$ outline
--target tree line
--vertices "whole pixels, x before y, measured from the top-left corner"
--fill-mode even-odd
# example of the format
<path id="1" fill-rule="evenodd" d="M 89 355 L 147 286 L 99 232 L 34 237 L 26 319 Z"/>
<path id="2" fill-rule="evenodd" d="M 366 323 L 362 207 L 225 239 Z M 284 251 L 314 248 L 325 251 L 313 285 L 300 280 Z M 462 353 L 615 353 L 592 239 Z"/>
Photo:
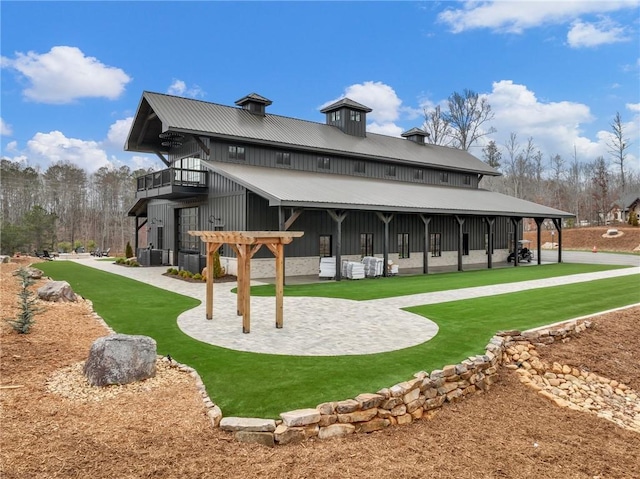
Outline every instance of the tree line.
<path id="1" fill-rule="evenodd" d="M 1 187 L 0 198 L 0 219 L 1 229 L 0 248 L 3 254 L 11 254 L 15 252 L 54 251 L 67 252 L 80 248 L 90 251 L 96 249 L 123 252 L 127 242 L 131 241 L 134 233 L 134 219 L 126 215 L 135 200 L 136 178 L 148 170 L 132 170 L 126 166 L 118 168 L 103 167 L 91 174 L 68 161 L 56 162 L 45 170 L 3 158 L 0 162 Z"/>

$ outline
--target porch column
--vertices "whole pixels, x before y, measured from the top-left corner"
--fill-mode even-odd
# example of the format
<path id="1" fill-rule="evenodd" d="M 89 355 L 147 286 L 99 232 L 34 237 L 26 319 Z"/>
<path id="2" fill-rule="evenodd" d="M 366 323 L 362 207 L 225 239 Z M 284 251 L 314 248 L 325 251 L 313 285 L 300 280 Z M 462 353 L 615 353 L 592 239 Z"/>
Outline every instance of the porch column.
<path id="1" fill-rule="evenodd" d="M 484 217 L 487 225 L 487 265 L 488 269 L 492 269 L 492 257 L 494 248 L 493 235 L 493 228 L 495 221 L 495 217 Z"/>
<path id="2" fill-rule="evenodd" d="M 514 267 L 517 267 L 519 262 L 518 259 L 519 230 L 519 223 L 522 218 L 512 217 L 510 219 L 514 228 L 513 236 L 514 252 Z"/>
<path id="3" fill-rule="evenodd" d="M 336 275 L 335 277 L 336 281 L 340 281 L 342 279 L 341 274 L 341 235 L 342 237 L 341 227 L 343 220 L 347 217 L 347 212 L 339 212 L 335 210 L 327 210 L 328 214 L 329 214 L 336 224 L 336 240 L 335 244 L 336 258 Z"/>
<path id="4" fill-rule="evenodd" d="M 537 226 L 537 264 L 540 265 L 541 263 L 541 228 L 543 221 L 544 223 L 544 218 L 534 218 L 535 221 Z"/>
<path id="5" fill-rule="evenodd" d="M 458 271 L 463 271 L 462 255 L 463 239 L 463 226 L 465 222 L 465 218 L 456 215 L 455 218 L 459 226 L 458 231 Z"/>
<path id="6" fill-rule="evenodd" d="M 553 222 L 558 232 L 558 263 L 562 263 L 562 219 L 560 218 L 555 218 L 554 217 Z"/>
<path id="7" fill-rule="evenodd" d="M 384 263 L 383 268 L 383 276 L 387 277 L 389 268 L 388 262 L 389 252 L 389 223 L 393 218 L 394 214 L 387 214 L 380 212 L 376 212 L 377 215 L 384 224 L 383 255 L 383 259 Z"/>
<path id="8" fill-rule="evenodd" d="M 429 225 L 431 221 L 432 217 L 428 217 L 420 213 L 420 217 L 424 224 L 424 241 L 423 252 L 424 250 L 423 257 L 423 274 L 428 274 L 428 259 L 430 251 L 430 240 Z"/>

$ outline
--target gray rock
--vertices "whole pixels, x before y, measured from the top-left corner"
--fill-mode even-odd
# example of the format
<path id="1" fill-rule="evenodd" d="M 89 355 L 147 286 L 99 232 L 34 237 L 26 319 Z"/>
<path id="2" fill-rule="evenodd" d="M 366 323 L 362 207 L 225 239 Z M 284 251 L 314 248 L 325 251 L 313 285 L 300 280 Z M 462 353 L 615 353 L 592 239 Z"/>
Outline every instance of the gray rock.
<path id="1" fill-rule="evenodd" d="M 0 263 L 9 263 L 10 261 L 10 257 L 6 255 L 0 255 Z"/>
<path id="2" fill-rule="evenodd" d="M 73 291 L 69 284 L 65 281 L 50 281 L 37 290 L 38 298 L 45 301 L 58 302 L 74 302 L 78 300 L 77 296 Z"/>
<path id="3" fill-rule="evenodd" d="M 300 409 L 282 413 L 281 412 L 280 416 L 286 426 L 292 427 L 295 426 L 303 426 L 311 424 L 315 424 L 319 422 L 321 417 L 320 412 L 316 409 Z"/>
<path id="4" fill-rule="evenodd" d="M 125 384 L 154 377 L 156 372 L 156 342 L 151 337 L 135 335 L 114 334 L 109 336 L 98 338 L 91 347 L 88 358 L 84 367 L 84 373 L 91 385 L 98 386 L 104 386 L 114 384 Z"/>
<path id="5" fill-rule="evenodd" d="M 236 431 L 259 432 L 273 432 L 276 428 L 275 420 L 270 419 L 252 418 L 234 417 L 225 417 L 221 419 L 219 426 L 222 430 L 235 432 Z"/>
<path id="6" fill-rule="evenodd" d="M 274 434 L 269 432 L 259 432 L 243 431 L 239 431 L 235 433 L 235 439 L 240 442 L 249 443 L 255 443 L 263 445 L 269 447 L 275 447 Z"/>

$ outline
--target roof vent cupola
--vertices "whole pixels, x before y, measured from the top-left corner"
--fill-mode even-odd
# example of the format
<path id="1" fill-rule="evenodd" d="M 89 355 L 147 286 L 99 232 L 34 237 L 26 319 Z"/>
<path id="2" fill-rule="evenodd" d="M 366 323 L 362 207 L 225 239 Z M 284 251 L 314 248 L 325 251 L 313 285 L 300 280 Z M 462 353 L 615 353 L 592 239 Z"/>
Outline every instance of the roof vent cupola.
<path id="1" fill-rule="evenodd" d="M 272 104 L 272 101 L 262 96 L 255 93 L 252 93 L 240 99 L 235 102 L 235 104 L 252 113 L 258 115 L 264 116 L 265 114 L 266 107 Z"/>
<path id="2" fill-rule="evenodd" d="M 421 129 L 415 127 L 411 129 L 402 133 L 401 136 L 409 140 L 419 144 L 425 144 L 425 138 L 430 136 L 429 133 Z"/>
<path id="3" fill-rule="evenodd" d="M 366 137 L 366 114 L 372 111 L 372 109 L 354 101 L 348 98 L 343 98 L 322 109 L 321 112 L 326 114 L 326 124 L 337 127 L 347 134 L 355 136 Z"/>

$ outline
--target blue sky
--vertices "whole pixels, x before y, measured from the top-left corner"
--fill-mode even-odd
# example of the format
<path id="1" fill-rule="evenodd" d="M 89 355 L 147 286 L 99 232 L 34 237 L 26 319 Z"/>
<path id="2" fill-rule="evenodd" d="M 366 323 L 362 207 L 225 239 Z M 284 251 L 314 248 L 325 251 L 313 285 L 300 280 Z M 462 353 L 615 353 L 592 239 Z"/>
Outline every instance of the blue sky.
<path id="1" fill-rule="evenodd" d="M 394 135 L 424 123 L 423 110 L 444 102 L 451 93 L 469 89 L 486 96 L 496 116 L 491 124 L 497 131 L 489 137 L 502 146 L 514 131 L 522 144 L 530 137 L 547 158 L 558 153 L 570 163 L 575 151 L 580 161 L 589 162 L 600 156 L 609 157 L 606 144 L 614 115 L 620 112 L 631 144 L 628 164 L 638 172 L 640 136 L 640 1 L 633 1 L 367 2 L 21 2 L 1 1 L 1 53 L 0 144 L 2 157 L 45 168 L 57 160 L 68 160 L 93 172 L 100 166 L 161 167 L 157 157 L 124 152 L 123 145 L 143 90 L 175 94 L 228 105 L 252 91 L 271 99 L 270 113 L 323 122 L 320 107 L 345 95 L 370 107 L 368 131 Z M 481 156 L 481 144 L 471 152 Z"/>

